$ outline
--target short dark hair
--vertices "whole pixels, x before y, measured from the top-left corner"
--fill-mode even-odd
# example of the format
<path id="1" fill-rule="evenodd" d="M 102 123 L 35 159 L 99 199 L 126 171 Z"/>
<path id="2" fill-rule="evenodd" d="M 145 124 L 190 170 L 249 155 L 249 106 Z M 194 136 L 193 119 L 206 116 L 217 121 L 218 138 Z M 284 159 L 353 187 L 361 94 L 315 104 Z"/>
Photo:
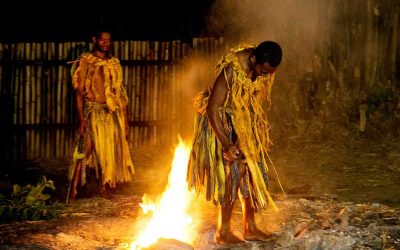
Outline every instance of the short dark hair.
<path id="1" fill-rule="evenodd" d="M 92 33 L 92 37 L 94 37 L 99 38 L 101 33 L 110 33 L 108 34 L 113 35 L 113 33 L 111 29 L 107 26 L 100 26 L 96 27 L 94 31 Z"/>
<path id="2" fill-rule="evenodd" d="M 261 43 L 255 48 L 254 54 L 256 58 L 256 64 L 261 64 L 268 63 L 272 67 L 276 67 L 281 63 L 282 57 L 282 50 L 279 44 L 275 42 L 271 41 L 265 41 Z"/>

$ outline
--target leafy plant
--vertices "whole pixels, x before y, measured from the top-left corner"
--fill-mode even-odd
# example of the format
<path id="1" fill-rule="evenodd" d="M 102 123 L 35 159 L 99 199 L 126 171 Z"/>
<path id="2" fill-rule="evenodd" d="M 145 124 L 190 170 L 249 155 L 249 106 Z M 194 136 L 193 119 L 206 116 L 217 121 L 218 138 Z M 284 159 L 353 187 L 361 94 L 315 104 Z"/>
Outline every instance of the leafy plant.
<path id="1" fill-rule="evenodd" d="M 49 202 L 50 195 L 45 193 L 44 194 L 45 189 L 55 190 L 54 184 L 52 180 L 47 180 L 45 176 L 42 176 L 38 183 L 34 186 L 30 185 L 30 184 L 23 187 L 17 184 L 13 184 L 13 191 L 10 197 L 0 194 L 0 218 L 2 222 L 6 222 L 16 220 L 28 220 L 51 219 L 59 216 L 59 212 L 63 204 Z"/>

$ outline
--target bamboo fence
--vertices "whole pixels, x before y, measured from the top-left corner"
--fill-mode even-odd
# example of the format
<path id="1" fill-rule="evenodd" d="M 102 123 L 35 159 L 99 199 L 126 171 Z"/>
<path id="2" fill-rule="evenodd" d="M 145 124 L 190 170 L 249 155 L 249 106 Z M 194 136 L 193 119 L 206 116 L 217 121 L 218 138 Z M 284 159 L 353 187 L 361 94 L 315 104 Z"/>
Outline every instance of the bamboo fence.
<path id="1" fill-rule="evenodd" d="M 0 89 L 12 100 L 9 106 L 11 115 L 7 119 L 11 125 L 11 131 L 2 131 L 11 134 L 7 143 L 12 149 L 6 159 L 24 159 L 66 157 L 71 157 L 77 124 L 75 113 L 74 95 L 71 84 L 70 66 L 69 62 L 77 59 L 81 53 L 91 50 L 92 45 L 84 42 L 33 42 L 31 43 L 0 43 Z M 166 144 L 176 140 L 180 125 L 179 114 L 182 100 L 179 90 L 183 83 L 179 81 L 179 76 L 182 72 L 182 60 L 188 52 L 190 48 L 188 44 L 177 41 L 114 41 L 112 45 L 113 53 L 121 62 L 123 73 L 123 78 L 129 99 L 128 110 L 128 117 L 130 126 L 129 143 L 131 147 L 139 147 L 145 144 L 158 145 Z M 209 48 L 222 48 L 224 44 L 223 39 L 207 38 L 193 38 L 194 49 L 203 54 L 210 54 L 210 58 L 214 57 L 215 50 Z"/>

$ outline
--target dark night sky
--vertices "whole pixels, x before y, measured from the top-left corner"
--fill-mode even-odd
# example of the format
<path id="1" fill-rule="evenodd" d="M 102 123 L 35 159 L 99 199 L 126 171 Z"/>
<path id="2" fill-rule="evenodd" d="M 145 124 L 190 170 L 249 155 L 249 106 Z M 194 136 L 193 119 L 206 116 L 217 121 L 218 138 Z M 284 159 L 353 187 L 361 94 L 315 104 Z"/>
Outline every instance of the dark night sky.
<path id="1" fill-rule="evenodd" d="M 36 0 L 30 1 L 15 0 L 2 3 L 0 18 L 0 40 L 5 41 L 64 40 L 83 40 L 88 39 L 90 32 L 98 26 L 106 26 L 114 30 L 114 39 L 165 39 L 178 38 L 183 39 L 188 37 L 201 35 L 205 24 L 205 18 L 215 0 L 204 0 L 200 1 L 188 0 L 139 0 L 83 1 L 72 0 L 68 1 L 55 0 L 51 1 Z"/>

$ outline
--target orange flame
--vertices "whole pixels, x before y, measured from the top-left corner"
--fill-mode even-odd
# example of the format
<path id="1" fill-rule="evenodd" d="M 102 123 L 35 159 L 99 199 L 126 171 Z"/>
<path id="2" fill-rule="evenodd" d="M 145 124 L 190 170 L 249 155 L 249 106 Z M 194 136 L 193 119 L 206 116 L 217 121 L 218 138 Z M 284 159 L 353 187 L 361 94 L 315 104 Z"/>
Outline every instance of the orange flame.
<path id="1" fill-rule="evenodd" d="M 188 191 L 186 179 L 186 175 L 190 152 L 190 147 L 186 146 L 182 139 L 175 150 L 172 168 L 170 172 L 167 186 L 163 193 L 161 198 L 155 202 L 148 199 L 146 195 L 143 196 L 141 205 L 144 215 L 151 211 L 153 216 L 147 223 L 143 231 L 141 231 L 135 241 L 131 245 L 131 249 L 141 249 L 149 246 L 157 242 L 161 238 L 173 239 L 192 244 L 195 236 L 192 217 L 186 213 L 195 196 L 193 192 Z"/>

